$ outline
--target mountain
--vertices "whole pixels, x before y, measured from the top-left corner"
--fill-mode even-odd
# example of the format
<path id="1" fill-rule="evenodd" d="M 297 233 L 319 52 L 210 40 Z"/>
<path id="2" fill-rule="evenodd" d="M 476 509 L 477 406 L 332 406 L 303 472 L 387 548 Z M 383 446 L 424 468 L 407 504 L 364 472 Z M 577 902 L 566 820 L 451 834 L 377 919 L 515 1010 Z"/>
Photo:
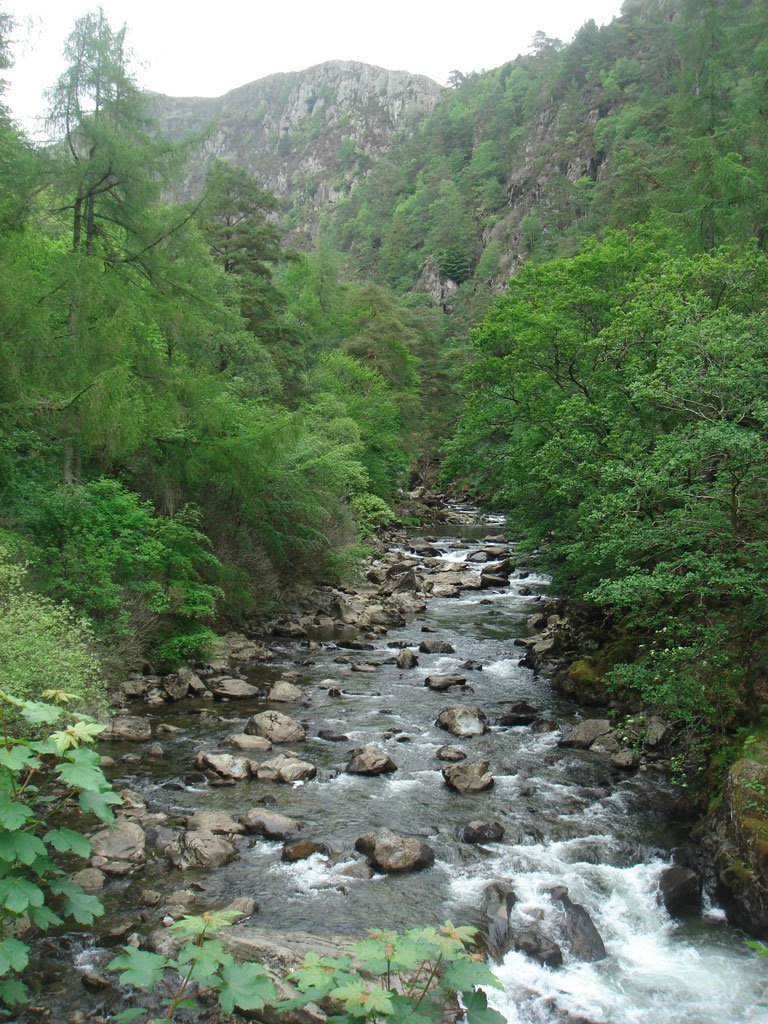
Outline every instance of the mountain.
<path id="1" fill-rule="evenodd" d="M 176 98 L 155 94 L 156 115 L 163 133 L 172 140 L 209 133 L 190 161 L 183 187 L 187 196 L 198 193 L 211 158 L 222 158 L 243 167 L 285 203 L 287 210 L 285 225 L 294 244 L 309 245 L 315 238 L 320 212 L 349 192 L 354 182 L 364 175 L 390 148 L 395 137 L 412 129 L 438 102 L 444 88 L 426 77 L 349 61 L 329 61 L 299 72 L 275 74 L 240 87 L 218 98 Z"/>

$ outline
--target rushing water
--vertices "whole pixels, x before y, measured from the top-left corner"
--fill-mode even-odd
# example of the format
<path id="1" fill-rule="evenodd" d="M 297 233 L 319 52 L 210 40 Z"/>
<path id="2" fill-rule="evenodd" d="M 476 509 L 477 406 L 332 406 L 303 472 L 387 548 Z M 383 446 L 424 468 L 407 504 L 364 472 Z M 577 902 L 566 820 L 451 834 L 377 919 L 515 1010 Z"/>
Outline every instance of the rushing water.
<path id="1" fill-rule="evenodd" d="M 197 749 L 217 750 L 240 721 L 269 706 L 265 701 L 199 707 L 191 701 L 152 710 L 153 720 L 184 726 L 184 735 L 162 739 L 166 757 L 115 779 L 143 792 L 151 807 L 180 821 L 196 809 L 223 809 L 238 815 L 262 800 L 303 821 L 302 835 L 327 843 L 332 854 L 293 864 L 280 862 L 280 844 L 259 840 L 243 844 L 239 861 L 210 874 L 170 873 L 161 859 L 138 879 L 126 880 L 106 901 L 114 915 L 135 912 L 142 887 L 167 890 L 200 882 L 200 905 L 219 906 L 238 896 L 255 896 L 261 909 L 252 922 L 280 929 L 358 933 L 371 925 L 399 928 L 442 921 L 477 922 L 483 888 L 496 878 L 512 882 L 519 899 L 512 913 L 557 938 L 561 912 L 546 892 L 554 884 L 567 884 L 572 899 L 588 909 L 607 947 L 608 958 L 591 965 L 567 959 L 563 968 L 546 969 L 519 953 L 510 953 L 498 970 L 505 991 L 489 995 L 510 1022 L 599 1022 L 605 1024 L 751 1024 L 768 1021 L 766 963 L 755 958 L 714 907 L 695 920 L 673 922 L 656 899 L 658 877 L 683 835 L 668 818 L 669 791 L 656 773 L 617 775 L 604 755 L 557 748 L 558 733 L 535 735 L 529 727 L 493 728 L 483 736 L 458 741 L 433 725 L 438 712 L 455 703 L 478 704 L 491 717 L 504 713 L 504 702 L 528 700 L 546 717 L 565 723 L 579 717 L 578 710 L 557 698 L 546 682 L 518 664 L 521 652 L 512 639 L 526 634 L 526 618 L 536 610 L 547 579 L 532 573 L 501 591 L 467 591 L 458 599 L 431 601 L 422 617 L 376 641 L 374 651 L 348 652 L 330 642 L 278 641 L 274 663 L 252 667 L 251 681 L 266 684 L 287 669 L 299 669 L 307 689 L 308 707 L 271 706 L 307 722 L 311 736 L 295 750 L 318 766 L 318 779 L 295 787 L 255 782 L 217 789 L 196 780 L 191 766 Z M 425 872 L 356 880 L 338 874 L 354 857 L 355 838 L 380 825 L 425 839 L 436 851 L 436 866 Z M 461 745 L 470 756 L 488 756 L 497 782 L 491 791 L 463 796 L 447 790 L 435 752 L 446 743 Z M 382 663 L 398 652 L 387 644 L 419 645 L 424 624 L 456 648 L 453 655 L 419 655 L 419 667 L 408 672 L 383 663 L 371 676 L 351 672 L 350 660 Z M 394 775 L 369 778 L 340 773 L 351 749 L 366 742 L 385 748 L 399 768 Z M 502 524 L 487 518 L 479 525 L 441 529 L 438 544 L 449 559 L 465 557 Z M 426 674 L 457 672 L 467 658 L 483 662 L 484 670 L 467 672 L 473 693 L 437 694 L 424 687 Z M 505 840 L 480 847 L 461 843 L 459 829 L 474 818 L 503 823 Z M 345 733 L 349 742 L 332 743 L 317 738 L 319 728 Z M 335 699 L 316 683 L 332 676 L 345 692 Z"/>

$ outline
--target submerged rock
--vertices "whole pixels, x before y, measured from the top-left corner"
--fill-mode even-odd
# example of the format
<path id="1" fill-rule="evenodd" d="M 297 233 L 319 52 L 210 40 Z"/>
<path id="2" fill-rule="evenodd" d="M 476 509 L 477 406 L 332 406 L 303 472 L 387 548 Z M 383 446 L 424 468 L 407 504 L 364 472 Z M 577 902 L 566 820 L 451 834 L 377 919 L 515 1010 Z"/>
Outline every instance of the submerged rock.
<path id="1" fill-rule="evenodd" d="M 288 863 L 293 863 L 302 860 L 307 859 L 317 853 L 330 854 L 326 844 L 310 840 L 299 840 L 284 844 L 281 854 L 281 861 Z"/>

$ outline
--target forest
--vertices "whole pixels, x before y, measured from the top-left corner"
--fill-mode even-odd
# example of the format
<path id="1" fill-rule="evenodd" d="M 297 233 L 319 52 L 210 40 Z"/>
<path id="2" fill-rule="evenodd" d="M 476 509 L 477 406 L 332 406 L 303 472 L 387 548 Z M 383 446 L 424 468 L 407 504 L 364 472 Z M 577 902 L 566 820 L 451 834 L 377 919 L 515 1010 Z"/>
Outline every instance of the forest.
<path id="1" fill-rule="evenodd" d="M 106 715 L 127 672 L 168 673 L 208 656 L 226 629 L 255 630 L 305 586 L 359 580 L 379 528 L 398 522 L 408 487 L 425 485 L 507 514 L 509 536 L 552 578 L 552 592 L 601 612 L 611 644 L 579 662 L 582 679 L 661 714 L 697 745 L 710 797 L 747 742 L 764 742 L 768 651 L 768 0 L 626 0 L 621 17 L 601 28 L 589 21 L 569 44 L 538 34 L 529 52 L 490 72 L 455 72 L 433 112 L 407 128 L 375 164 L 362 159 L 339 201 L 323 209 L 313 250 L 299 252 L 284 241 L 304 199 L 278 200 L 235 163 L 211 159 L 200 196 L 175 202 L 185 167 L 203 140 L 167 141 L 133 76 L 126 34 L 98 11 L 78 19 L 65 44 L 66 70 L 49 90 L 48 145 L 34 145 L 0 105 L 0 673 L 6 722 L 53 723 L 40 700 L 70 699 L 94 715 Z M 56 771 L 103 821 L 112 815 L 96 762 L 70 754 L 63 740 Z M 31 754 L 0 748 L 10 782 L 0 795 L 0 821 L 9 836 L 25 758 L 52 756 L 53 748 L 32 740 Z M 15 25 L 0 12 L 0 69 L 12 67 Z M 441 940 L 460 961 L 467 935 L 449 931 Z M 444 292 L 439 302 L 422 285 L 430 264 Z M 70 896 L 82 924 L 94 911 Z M 30 864 L 16 847 L 0 859 Z M 483 1002 L 477 1021 L 496 1021 Z"/>

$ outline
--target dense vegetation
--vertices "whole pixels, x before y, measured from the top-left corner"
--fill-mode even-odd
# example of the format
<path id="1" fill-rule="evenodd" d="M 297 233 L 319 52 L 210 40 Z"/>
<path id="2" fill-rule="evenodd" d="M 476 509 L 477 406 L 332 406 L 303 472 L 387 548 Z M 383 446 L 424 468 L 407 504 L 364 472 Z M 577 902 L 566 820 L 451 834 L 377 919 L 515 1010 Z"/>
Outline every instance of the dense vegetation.
<path id="1" fill-rule="evenodd" d="M 116 662 L 170 667 L 203 651 L 220 625 L 263 613 L 297 580 L 342 578 L 414 467 L 431 465 L 461 410 L 455 372 L 467 361 L 466 326 L 478 322 L 459 427 L 445 449 L 445 477 L 513 512 L 517 529 L 542 550 L 559 589 L 609 606 L 627 639 L 613 679 L 686 719 L 731 723 L 758 705 L 765 669 L 765 236 L 767 182 L 765 0 L 627 0 L 622 17 L 601 29 L 588 22 L 568 46 L 539 33 L 530 53 L 488 73 L 455 74 L 440 103 L 328 212 L 315 251 L 300 255 L 281 244 L 276 199 L 232 164 L 213 163 L 200 199 L 186 206 L 168 203 L 189 147 L 164 142 L 130 76 L 124 38 L 98 14 L 81 19 L 67 43 L 68 69 L 50 92 L 51 148 L 32 149 L 4 111 L 0 120 L 0 273 L 5 284 L 0 308 L 0 552 L 11 586 L 4 599 L 20 623 L 46 616 L 73 623 L 73 659 L 98 646 Z M 428 263 L 448 288 L 442 304 L 413 286 Z M 9 64 L 9 20 L 2 18 L 2 62 Z M 93 667 L 85 659 L 73 679 L 84 690 Z"/>
<path id="2" fill-rule="evenodd" d="M 199 202 L 181 208 L 163 199 L 186 155 L 160 138 L 129 72 L 123 32 L 113 32 L 100 12 L 80 19 L 65 46 L 69 67 L 52 89 L 48 125 L 56 144 L 41 152 L 30 147 L 4 111 L 0 117 L 3 171 L 0 177 L 0 334 L 0 531 L 3 565 L 24 564 L 26 584 L 60 606 L 60 617 L 86 617 L 78 636 L 90 635 L 117 662 L 169 667 L 204 650 L 217 623 L 265 612 L 281 590 L 301 579 L 337 578 L 353 565 L 357 543 L 373 523 L 390 515 L 387 503 L 407 479 L 420 394 L 419 364 L 435 344 L 431 310 L 403 308 L 382 287 L 341 283 L 332 251 L 303 256 L 285 250 L 270 219 L 276 201 L 236 167 L 214 164 Z M 7 622 L 30 619 L 10 588 L 2 599 L 12 605 Z M 90 670 L 84 666 L 68 688 L 87 688 Z M 3 63 L 8 64 L 9 19 L 2 19 Z M 56 670 L 54 656 L 34 665 L 41 676 Z M 39 604 L 38 617 L 54 615 L 55 604 Z"/>

